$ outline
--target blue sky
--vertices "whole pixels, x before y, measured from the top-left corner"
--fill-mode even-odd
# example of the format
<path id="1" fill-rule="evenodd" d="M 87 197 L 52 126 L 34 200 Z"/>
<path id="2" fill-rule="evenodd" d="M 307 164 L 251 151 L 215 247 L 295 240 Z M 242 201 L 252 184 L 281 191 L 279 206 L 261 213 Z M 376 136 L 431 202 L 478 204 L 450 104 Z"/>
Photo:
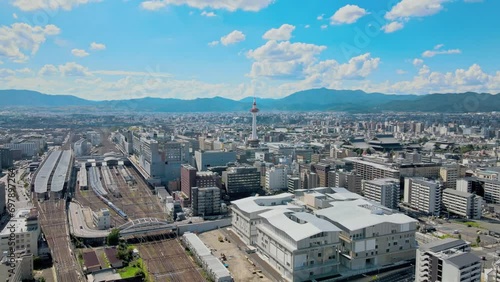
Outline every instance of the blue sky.
<path id="1" fill-rule="evenodd" d="M 500 1 L 491 0 L 198 0 L 5 0 L 0 2 L 0 88 L 30 89 L 52 94 L 69 94 L 96 100 L 146 97 L 171 97 L 188 99 L 219 96 L 237 99 L 252 96 L 277 98 L 305 89 L 321 87 L 401 94 L 417 94 L 472 91 L 500 93 L 500 31 L 495 19 L 500 7 Z"/>

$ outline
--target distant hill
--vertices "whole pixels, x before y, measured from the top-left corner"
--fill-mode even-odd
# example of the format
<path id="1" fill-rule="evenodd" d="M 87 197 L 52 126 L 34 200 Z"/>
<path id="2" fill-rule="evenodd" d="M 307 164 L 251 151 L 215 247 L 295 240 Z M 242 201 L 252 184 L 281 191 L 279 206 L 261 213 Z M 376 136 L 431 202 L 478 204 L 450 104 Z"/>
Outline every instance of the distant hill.
<path id="1" fill-rule="evenodd" d="M 401 111 L 442 112 L 487 112 L 500 110 L 500 95 L 469 93 L 447 94 L 411 95 L 389 95 L 381 93 L 369 93 L 359 90 L 334 90 L 322 88 L 306 90 L 294 93 L 286 97 L 278 99 L 257 99 L 259 108 L 265 111 L 337 111 L 360 112 Z M 147 98 L 111 101 L 91 101 L 68 95 L 49 95 L 27 90 L 0 90 L 0 107 L 65 107 L 72 106 L 79 107 L 90 106 L 100 109 L 108 109 L 141 112 L 221 112 L 246 111 L 250 109 L 254 97 L 247 97 L 238 101 L 220 97 L 187 100 L 168 98 Z"/>

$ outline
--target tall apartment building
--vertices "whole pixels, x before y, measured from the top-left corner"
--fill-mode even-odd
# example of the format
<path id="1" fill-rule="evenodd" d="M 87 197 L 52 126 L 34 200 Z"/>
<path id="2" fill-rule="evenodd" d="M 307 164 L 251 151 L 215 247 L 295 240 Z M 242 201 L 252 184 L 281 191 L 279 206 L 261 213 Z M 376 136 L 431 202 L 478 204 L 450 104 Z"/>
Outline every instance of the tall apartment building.
<path id="1" fill-rule="evenodd" d="M 315 172 L 318 176 L 319 180 L 319 186 L 322 187 L 327 187 L 329 183 L 329 173 L 331 169 L 331 166 L 328 164 L 323 163 L 319 163 L 314 165 Z"/>
<path id="2" fill-rule="evenodd" d="M 439 216 L 441 209 L 441 187 L 440 183 L 433 181 L 427 180 L 423 178 L 416 178 L 408 177 L 404 179 L 405 183 L 404 192 L 404 202 L 412 208 L 421 212 L 433 215 Z"/>
<path id="3" fill-rule="evenodd" d="M 456 189 L 457 185 L 456 180 L 464 176 L 461 172 L 462 170 L 459 165 L 454 165 L 456 166 L 444 166 L 440 168 L 440 178 L 442 179 L 443 183 L 443 187 L 446 189 Z"/>
<path id="4" fill-rule="evenodd" d="M 340 229 L 326 220 L 318 218 L 312 214 L 301 212 L 295 212 L 285 209 L 278 209 L 265 212 L 260 214 L 261 220 L 257 227 L 257 239 L 256 246 L 260 252 L 270 265 L 289 281 L 306 281 L 327 276 L 336 275 L 339 271 L 339 256 L 338 254 Z"/>
<path id="5" fill-rule="evenodd" d="M 399 179 L 389 178 L 384 178 L 382 179 L 368 180 L 364 180 L 362 184 L 362 188 L 364 196 L 368 199 L 379 203 L 384 206 L 393 209 L 397 209 L 400 201 L 400 183 Z"/>
<path id="6" fill-rule="evenodd" d="M 214 151 L 196 151 L 195 154 L 196 164 L 198 171 L 206 171 L 210 167 L 225 166 L 229 163 L 236 162 L 236 152 Z"/>
<path id="7" fill-rule="evenodd" d="M 457 239 L 448 238 L 443 240 L 434 241 L 425 245 L 421 245 L 417 251 L 415 281 L 418 282 L 443 281 L 464 281 L 477 282 L 481 281 L 481 259 L 475 255 L 470 253 L 470 247 L 465 241 Z"/>
<path id="8" fill-rule="evenodd" d="M 288 187 L 287 176 L 287 171 L 285 167 L 283 166 L 274 166 L 266 171 L 265 182 L 265 188 L 269 193 L 278 192 L 276 191 L 286 190 Z"/>
<path id="9" fill-rule="evenodd" d="M 363 179 L 362 176 L 358 175 L 354 172 L 336 171 L 329 171 L 329 180 L 328 187 L 341 187 L 345 188 L 349 191 L 355 193 L 362 194 L 362 183 Z"/>
<path id="10" fill-rule="evenodd" d="M 482 211 L 482 197 L 473 194 L 452 189 L 444 189 L 443 192 L 442 199 L 443 207 L 449 212 L 459 215 L 463 216 L 470 219 L 481 219 Z"/>
<path id="11" fill-rule="evenodd" d="M 296 190 L 301 189 L 301 181 L 299 177 L 293 177 L 289 176 L 288 179 L 288 185 L 287 183 L 288 192 L 293 194 L 295 191 Z"/>
<path id="12" fill-rule="evenodd" d="M 301 173 L 301 179 L 302 189 L 310 189 L 314 188 L 319 187 L 319 178 L 317 174 L 308 170 L 306 170 Z"/>
<path id="13" fill-rule="evenodd" d="M 340 261 L 341 265 L 352 270 L 362 270 L 386 265 L 398 262 L 411 260 L 415 258 L 415 251 L 417 247 L 415 239 L 416 225 L 417 221 L 405 215 L 386 208 L 381 205 L 375 204 L 364 199 L 358 199 L 347 201 L 336 201 L 333 207 L 322 209 L 315 211 L 316 216 L 331 222 L 341 229 L 340 234 Z"/>
<path id="14" fill-rule="evenodd" d="M 250 195 L 259 191 L 261 187 L 260 184 L 260 173 L 257 168 L 253 167 L 231 167 L 222 173 L 222 182 L 224 183 L 227 194 L 231 195 L 232 194 Z"/>
<path id="15" fill-rule="evenodd" d="M 500 203 L 500 181 L 498 180 L 481 179 L 481 181 L 484 181 L 484 199 L 487 203 L 491 203 L 496 204 Z"/>
<path id="16" fill-rule="evenodd" d="M 394 168 L 391 166 L 381 163 L 373 162 L 367 159 L 354 157 L 356 158 L 345 158 L 344 161 L 351 162 L 356 173 L 356 174 L 361 176 L 363 180 L 371 180 L 379 178 L 399 178 L 400 174 L 399 170 Z"/>
<path id="17" fill-rule="evenodd" d="M 24 252 L 36 256 L 38 255 L 38 239 L 41 232 L 38 219 L 38 214 L 36 209 L 20 209 L 10 220 L 3 230 L 0 233 L 0 253 L 6 252 L 11 253 L 12 247 L 9 243 L 9 239 L 14 233 L 15 239 L 14 253 Z"/>
<path id="18" fill-rule="evenodd" d="M 10 168 L 13 167 L 13 162 L 14 158 L 12 150 L 8 148 L 0 148 L 0 169 Z"/>
<path id="19" fill-rule="evenodd" d="M 193 166 L 186 164 L 185 164 L 181 166 L 181 191 L 187 199 L 191 199 L 191 189 L 196 186 L 196 174 L 197 170 Z"/>
<path id="20" fill-rule="evenodd" d="M 217 215 L 221 213 L 221 202 L 220 187 L 207 187 L 203 188 L 193 187 L 192 190 L 192 199 L 191 203 L 194 217 L 199 215 L 206 216 Z"/>

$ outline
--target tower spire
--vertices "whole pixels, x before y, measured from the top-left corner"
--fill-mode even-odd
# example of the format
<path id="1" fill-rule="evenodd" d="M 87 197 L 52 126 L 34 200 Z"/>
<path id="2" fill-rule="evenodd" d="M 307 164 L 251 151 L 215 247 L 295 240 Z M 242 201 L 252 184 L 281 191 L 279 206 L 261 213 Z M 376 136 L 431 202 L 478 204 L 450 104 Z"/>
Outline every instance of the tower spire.
<path id="1" fill-rule="evenodd" d="M 248 145 L 252 147 L 258 147 L 259 143 L 259 140 L 257 134 L 257 114 L 259 111 L 258 107 L 257 109 L 256 97 L 254 97 L 254 99 L 252 107 L 250 110 L 250 111 L 252 114 L 252 133 L 248 141 Z"/>

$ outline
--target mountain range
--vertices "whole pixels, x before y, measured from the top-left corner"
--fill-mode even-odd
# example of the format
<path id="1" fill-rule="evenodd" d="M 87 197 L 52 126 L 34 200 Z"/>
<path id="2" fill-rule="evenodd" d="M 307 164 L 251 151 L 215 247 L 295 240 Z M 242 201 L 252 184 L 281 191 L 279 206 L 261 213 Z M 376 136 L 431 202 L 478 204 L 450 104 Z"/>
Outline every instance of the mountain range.
<path id="1" fill-rule="evenodd" d="M 391 95 L 380 93 L 369 93 L 359 90 L 335 90 L 322 88 L 297 92 L 280 99 L 257 99 L 258 107 L 265 111 L 335 111 L 358 112 L 406 111 L 419 112 L 488 112 L 500 110 L 500 95 L 495 95 L 483 93 L 458 93 L 415 95 Z M 253 97 L 248 97 L 237 101 L 221 97 L 201 98 L 190 100 L 167 98 L 149 98 L 103 101 L 91 101 L 69 95 L 50 95 L 28 90 L 0 90 L 0 108 L 13 107 L 90 107 L 104 110 L 108 109 L 130 111 L 155 112 L 225 112 L 246 111 L 251 108 Z"/>

